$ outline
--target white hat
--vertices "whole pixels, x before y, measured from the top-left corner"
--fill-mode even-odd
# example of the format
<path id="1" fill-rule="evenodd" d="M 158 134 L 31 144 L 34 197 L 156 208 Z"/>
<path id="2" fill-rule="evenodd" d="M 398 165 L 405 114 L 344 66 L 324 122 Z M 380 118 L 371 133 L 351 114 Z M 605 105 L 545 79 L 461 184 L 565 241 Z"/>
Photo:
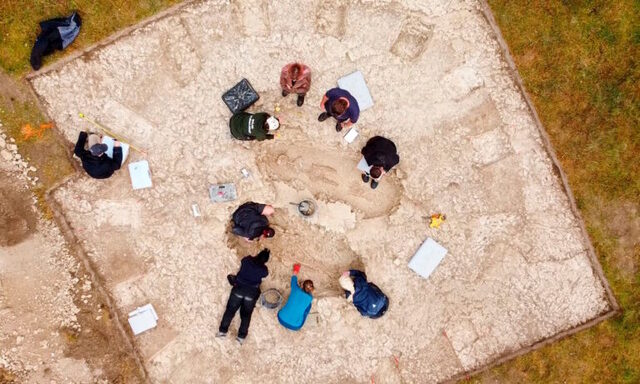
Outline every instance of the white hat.
<path id="1" fill-rule="evenodd" d="M 278 119 L 275 117 L 271 116 L 267 119 L 268 129 L 270 131 L 274 131 L 278 129 L 280 125 L 280 123 Z"/>

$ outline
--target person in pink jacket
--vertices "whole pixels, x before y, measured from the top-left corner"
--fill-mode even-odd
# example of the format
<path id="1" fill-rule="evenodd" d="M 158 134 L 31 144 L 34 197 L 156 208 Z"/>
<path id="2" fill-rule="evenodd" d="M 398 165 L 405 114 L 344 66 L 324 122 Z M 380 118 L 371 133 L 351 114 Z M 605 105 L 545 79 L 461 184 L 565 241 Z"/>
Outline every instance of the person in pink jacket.
<path id="1" fill-rule="evenodd" d="M 291 93 L 295 93 L 298 95 L 297 102 L 298 107 L 303 105 L 306 93 L 309 91 L 311 82 L 311 71 L 309 67 L 300 63 L 294 62 L 286 65 L 282 68 L 280 80 L 280 84 L 282 88 L 282 96 L 285 97 Z"/>

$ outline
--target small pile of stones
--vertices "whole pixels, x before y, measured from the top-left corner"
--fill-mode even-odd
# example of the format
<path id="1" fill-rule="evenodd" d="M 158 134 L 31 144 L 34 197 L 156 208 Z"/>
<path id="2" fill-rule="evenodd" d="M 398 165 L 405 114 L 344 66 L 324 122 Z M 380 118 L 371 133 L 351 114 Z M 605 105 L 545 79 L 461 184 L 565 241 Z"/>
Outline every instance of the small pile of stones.
<path id="1" fill-rule="evenodd" d="M 35 167 L 29 165 L 27 161 L 22 158 L 18 151 L 18 147 L 15 143 L 15 139 L 7 137 L 7 135 L 2 131 L 3 125 L 0 121 L 0 162 L 3 162 L 14 165 L 15 169 L 22 173 L 22 177 L 34 186 L 36 185 L 39 179 L 35 174 L 37 170 Z"/>

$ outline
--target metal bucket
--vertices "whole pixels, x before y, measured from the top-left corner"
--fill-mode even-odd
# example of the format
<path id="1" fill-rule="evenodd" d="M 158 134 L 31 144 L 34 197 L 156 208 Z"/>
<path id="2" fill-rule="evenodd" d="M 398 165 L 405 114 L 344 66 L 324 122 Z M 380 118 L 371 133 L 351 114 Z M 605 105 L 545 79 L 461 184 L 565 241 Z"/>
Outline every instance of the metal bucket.
<path id="1" fill-rule="evenodd" d="M 312 216 L 315 213 L 316 209 L 316 205 L 314 201 L 310 200 L 303 200 L 299 203 L 291 203 L 292 205 L 296 205 L 297 207 L 298 212 L 303 216 L 308 217 Z"/>
<path id="2" fill-rule="evenodd" d="M 260 302 L 262 306 L 271 309 L 275 309 L 279 307 L 283 299 L 281 294 L 276 288 L 272 288 L 263 292 L 260 297 Z"/>

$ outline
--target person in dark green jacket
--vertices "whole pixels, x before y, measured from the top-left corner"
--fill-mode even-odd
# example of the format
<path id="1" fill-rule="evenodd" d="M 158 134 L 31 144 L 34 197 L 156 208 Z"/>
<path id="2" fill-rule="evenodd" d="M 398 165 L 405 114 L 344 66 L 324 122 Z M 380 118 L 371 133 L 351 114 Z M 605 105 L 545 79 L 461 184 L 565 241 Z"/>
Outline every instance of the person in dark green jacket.
<path id="1" fill-rule="evenodd" d="M 278 119 L 264 112 L 252 114 L 245 112 L 239 112 L 232 116 L 229 123 L 231 133 L 233 137 L 239 140 L 254 140 L 261 141 L 274 138 L 274 132 L 278 129 L 280 124 Z"/>

